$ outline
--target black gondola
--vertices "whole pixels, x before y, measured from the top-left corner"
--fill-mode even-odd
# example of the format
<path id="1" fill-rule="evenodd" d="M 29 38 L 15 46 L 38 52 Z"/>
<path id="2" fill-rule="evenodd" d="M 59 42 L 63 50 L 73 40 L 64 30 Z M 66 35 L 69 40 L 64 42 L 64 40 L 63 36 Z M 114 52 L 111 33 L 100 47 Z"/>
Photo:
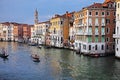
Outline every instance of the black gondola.
<path id="1" fill-rule="evenodd" d="M 10 55 L 1 54 L 0 53 L 0 57 L 2 58 L 6 58 Z"/>
<path id="2" fill-rule="evenodd" d="M 31 57 L 32 57 L 34 62 L 40 62 L 39 55 L 35 54 L 32 54 Z"/>

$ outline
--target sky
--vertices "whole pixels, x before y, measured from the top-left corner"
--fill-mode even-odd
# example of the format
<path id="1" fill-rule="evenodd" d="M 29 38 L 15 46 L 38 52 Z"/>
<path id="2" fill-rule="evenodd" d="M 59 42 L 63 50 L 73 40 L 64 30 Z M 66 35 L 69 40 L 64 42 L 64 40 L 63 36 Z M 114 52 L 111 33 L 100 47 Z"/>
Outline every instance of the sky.
<path id="1" fill-rule="evenodd" d="M 47 21 L 48 20 L 53 16 L 56 14 L 63 14 L 67 11 L 70 12 L 74 11 L 78 11 L 82 9 L 82 8 L 90 5 L 94 3 L 94 2 L 99 3 L 105 2 L 103 1 L 105 0 L 0 0 L 0 22 L 15 22 L 19 23 L 34 24 L 34 13 L 36 9 L 38 10 L 39 18 L 39 22 Z"/>

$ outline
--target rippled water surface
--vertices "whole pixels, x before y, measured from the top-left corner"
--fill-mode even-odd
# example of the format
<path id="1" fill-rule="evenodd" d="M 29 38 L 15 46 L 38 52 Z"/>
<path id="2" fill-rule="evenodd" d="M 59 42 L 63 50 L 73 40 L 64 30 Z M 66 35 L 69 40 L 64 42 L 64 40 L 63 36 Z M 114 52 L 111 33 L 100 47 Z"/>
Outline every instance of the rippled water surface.
<path id="1" fill-rule="evenodd" d="M 56 49 L 44 49 L 42 46 L 42 49 L 38 49 L 38 48 L 33 46 L 29 46 L 25 44 L 20 44 L 12 42 L 0 42 L 0 48 L 5 47 L 7 50 L 9 55 L 8 59 L 4 59 L 0 58 L 0 80 L 120 80 L 120 61 L 114 58 L 114 57 L 115 56 L 111 57 L 93 58 L 84 56 L 77 55 L 72 51 L 68 50 Z M 33 61 L 30 55 L 34 53 L 36 53 L 40 55 L 40 62 L 38 63 Z"/>

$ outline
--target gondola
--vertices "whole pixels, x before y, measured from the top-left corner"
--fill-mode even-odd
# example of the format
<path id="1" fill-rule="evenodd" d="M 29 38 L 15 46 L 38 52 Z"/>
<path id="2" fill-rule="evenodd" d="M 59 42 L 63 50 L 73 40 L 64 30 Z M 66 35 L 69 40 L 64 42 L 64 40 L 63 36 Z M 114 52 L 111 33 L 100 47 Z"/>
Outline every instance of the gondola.
<path id="1" fill-rule="evenodd" d="M 32 54 L 31 57 L 32 57 L 34 62 L 40 62 L 39 55 L 35 54 Z"/>
<path id="2" fill-rule="evenodd" d="M 0 54 L 0 57 L 2 58 L 6 58 L 10 55 L 7 54 L 6 55 L 4 54 Z"/>
<path id="3" fill-rule="evenodd" d="M 40 49 L 43 47 L 39 45 L 37 47 Z"/>

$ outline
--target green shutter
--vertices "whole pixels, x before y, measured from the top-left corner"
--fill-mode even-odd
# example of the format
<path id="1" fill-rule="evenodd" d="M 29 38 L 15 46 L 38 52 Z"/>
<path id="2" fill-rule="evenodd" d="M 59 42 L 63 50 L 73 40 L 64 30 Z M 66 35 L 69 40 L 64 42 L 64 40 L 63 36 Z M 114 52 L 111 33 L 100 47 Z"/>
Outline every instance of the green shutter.
<path id="1" fill-rule="evenodd" d="M 100 39 L 103 39 L 100 41 L 105 42 L 105 37 L 104 36 Z"/>
<path id="2" fill-rule="evenodd" d="M 98 42 L 98 36 L 95 37 L 95 42 Z"/>
<path id="3" fill-rule="evenodd" d="M 92 37 L 90 35 L 88 38 L 88 42 L 92 42 Z"/>

